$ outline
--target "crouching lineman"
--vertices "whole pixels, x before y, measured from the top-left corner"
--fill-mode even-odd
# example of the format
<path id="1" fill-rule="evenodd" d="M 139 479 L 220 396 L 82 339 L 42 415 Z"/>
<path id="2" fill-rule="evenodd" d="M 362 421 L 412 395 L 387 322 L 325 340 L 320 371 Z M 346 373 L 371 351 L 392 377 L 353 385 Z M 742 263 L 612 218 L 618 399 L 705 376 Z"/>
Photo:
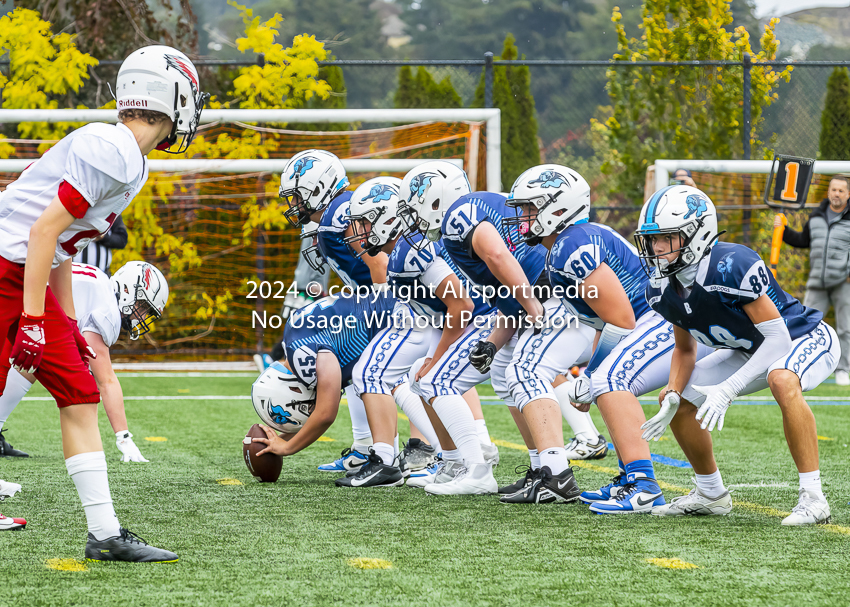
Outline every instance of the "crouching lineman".
<path id="1" fill-rule="evenodd" d="M 178 555 L 149 545 L 120 525 L 112 505 L 105 457 L 97 422 L 98 386 L 86 362 L 96 356 L 77 327 L 72 290 L 72 257 L 98 235 L 105 233 L 143 187 L 148 175 L 146 155 L 155 149 L 184 153 L 194 136 L 207 95 L 200 91 L 197 71 L 188 58 L 174 48 L 151 45 L 133 52 L 123 63 L 118 74 L 116 90 L 119 125 L 93 123 L 80 128 L 65 137 L 28 168 L 0 196 L 0 336 L 0 387 L 5 388 L 10 367 L 33 374 L 56 400 L 60 413 L 65 463 L 84 507 L 88 528 L 86 555 L 88 559 L 142 562 L 175 562 Z"/>
<path id="2" fill-rule="evenodd" d="M 710 198 L 697 188 L 671 185 L 655 193 L 643 207 L 635 238 L 643 260 L 653 276 L 645 294 L 651 307 L 674 325 L 675 347 L 669 382 L 660 395 L 661 412 L 644 424 L 646 439 L 659 438 L 668 424 L 695 471 L 697 487 L 687 495 L 651 512 L 658 515 L 727 514 L 732 508 L 713 455 L 710 431 L 723 428 L 726 411 L 736 397 L 769 387 L 782 412 L 786 440 L 799 473 L 799 499 L 791 514 L 782 521 L 782 525 L 800 525 L 829 522 L 830 509 L 821 487 L 816 421 L 802 393 L 814 389 L 835 371 L 841 352 L 835 331 L 823 321 L 821 312 L 803 306 L 781 288 L 760 257 L 751 248 L 738 244 L 718 242 L 717 212 Z M 698 342 L 717 350 L 697 362 L 696 351 Z"/>
<path id="3" fill-rule="evenodd" d="M 287 381 L 282 382 L 278 398 L 261 398 L 255 393 L 253 400 L 260 417 L 269 425 L 287 434 L 293 426 L 287 407 L 315 407 L 298 432 L 290 436 L 279 437 L 270 428 L 266 428 L 267 438 L 255 438 L 254 442 L 263 442 L 268 446 L 260 454 L 270 451 L 283 456 L 293 455 L 315 442 L 332 424 L 338 412 L 341 390 L 351 383 L 355 366 L 374 340 L 395 327 L 393 312 L 396 301 L 385 294 L 370 293 L 366 295 L 334 298 L 326 297 L 291 314 L 284 331 L 285 365 L 274 364 L 266 372 Z M 336 479 L 337 486 L 359 487 L 364 486 L 395 486 L 403 484 L 404 480 L 398 468 L 392 465 L 394 457 L 392 444 L 386 445 L 386 436 L 379 448 L 383 451 L 388 445 L 390 454 L 379 455 L 374 447 L 370 447 L 366 462 L 353 475 Z M 396 433 L 393 427 L 389 440 Z"/>
<path id="4" fill-rule="evenodd" d="M 111 278 L 96 267 L 85 264 L 72 263 L 72 292 L 79 330 L 97 357 L 90 359 L 90 367 L 103 401 L 103 405 L 116 437 L 116 444 L 123 462 L 147 462 L 135 444 L 128 429 L 122 389 L 111 363 L 109 349 L 117 340 L 122 327 L 133 341 L 150 331 L 155 321 L 160 318 L 168 299 L 168 286 L 162 274 L 154 265 L 134 260 L 124 265 Z M 6 389 L 0 399 L 0 419 L 7 418 L 35 382 L 35 376 L 26 372 L 20 373 L 14 369 L 9 372 Z"/>

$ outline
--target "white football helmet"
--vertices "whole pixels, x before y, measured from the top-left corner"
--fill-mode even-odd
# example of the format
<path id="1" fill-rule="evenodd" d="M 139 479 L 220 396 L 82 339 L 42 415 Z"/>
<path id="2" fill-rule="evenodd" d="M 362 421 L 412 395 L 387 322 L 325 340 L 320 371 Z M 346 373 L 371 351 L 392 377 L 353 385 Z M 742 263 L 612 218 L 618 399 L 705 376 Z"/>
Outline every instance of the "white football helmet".
<path id="1" fill-rule="evenodd" d="M 504 218 L 504 225 L 516 226 L 523 239 L 531 245 L 538 245 L 543 237 L 563 231 L 566 227 L 589 219 L 590 201 L 590 186 L 582 176 L 572 169 L 565 166 L 554 164 L 545 164 L 528 169 L 517 178 L 512 187 L 506 205 L 516 209 L 518 216 Z M 522 214 L 521 205 L 532 205 L 536 210 L 526 215 Z"/>
<path id="2" fill-rule="evenodd" d="M 281 175 L 281 183 L 279 194 L 289 208 L 284 215 L 291 224 L 298 227 L 310 222 L 310 215 L 326 208 L 331 201 L 350 184 L 340 159 L 332 153 L 322 150 L 312 149 L 300 152 L 291 158 Z"/>
<path id="3" fill-rule="evenodd" d="M 119 69 L 116 86 L 116 101 L 118 110 L 133 109 L 153 110 L 167 115 L 173 121 L 173 128 L 169 136 L 158 145 L 157 149 L 177 154 L 185 152 L 195 135 L 201 114 L 209 95 L 200 91 L 198 72 L 187 56 L 172 47 L 156 45 L 138 49 L 126 58 Z"/>
<path id="4" fill-rule="evenodd" d="M 122 328 L 129 331 L 131 340 L 135 340 L 151 330 L 153 322 L 161 317 L 169 295 L 168 285 L 162 273 L 154 265 L 140 261 L 132 261 L 124 265 L 111 277 L 122 320 Z"/>
<path id="5" fill-rule="evenodd" d="M 639 218 L 638 229 L 635 233 L 635 242 L 645 269 L 651 277 L 653 267 L 656 271 L 656 278 L 672 276 L 690 266 L 696 264 L 706 256 L 719 235 L 718 230 L 717 214 L 714 204 L 706 194 L 697 188 L 683 185 L 671 185 L 658 191 L 644 204 Z M 654 254 L 652 240 L 660 236 L 670 238 L 678 235 L 680 240 L 677 248 L 671 250 L 680 254 L 670 263 Z"/>
<path id="6" fill-rule="evenodd" d="M 403 180 L 393 177 L 379 177 L 364 182 L 354 192 L 350 201 L 349 214 L 354 235 L 345 239 L 350 247 L 356 242 L 362 247 L 362 252 L 352 247 L 358 258 L 364 253 L 375 257 L 387 243 L 401 235 L 403 225 L 399 213 L 400 199 L 399 195 Z M 365 222 L 370 224 L 367 228 Z"/>
<path id="7" fill-rule="evenodd" d="M 315 389 L 306 387 L 280 362 L 275 362 L 253 383 L 251 394 L 254 408 L 263 423 L 281 432 L 293 434 L 299 431 L 312 413 L 315 407 L 316 397 Z"/>
<path id="8" fill-rule="evenodd" d="M 466 172 L 452 163 L 445 160 L 434 160 L 420 165 L 407 173 L 403 180 L 401 188 L 401 200 L 403 204 L 401 215 L 408 233 L 417 230 L 427 236 L 429 241 L 438 241 L 441 236 L 441 223 L 449 207 L 462 196 L 472 193 Z"/>

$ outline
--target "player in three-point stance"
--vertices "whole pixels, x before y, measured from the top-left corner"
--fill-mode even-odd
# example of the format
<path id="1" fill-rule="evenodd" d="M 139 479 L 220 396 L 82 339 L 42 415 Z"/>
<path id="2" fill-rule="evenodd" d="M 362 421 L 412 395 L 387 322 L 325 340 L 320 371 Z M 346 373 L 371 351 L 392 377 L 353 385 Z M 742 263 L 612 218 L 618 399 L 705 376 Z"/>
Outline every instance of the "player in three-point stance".
<path id="1" fill-rule="evenodd" d="M 366 254 L 389 253 L 388 282 L 395 296 L 402 300 L 396 305 L 411 310 L 406 318 L 412 325 L 403 333 L 398 330 L 389 331 L 376 343 L 372 344 L 355 370 L 354 383 L 367 406 L 375 397 L 385 398 L 391 388 L 399 405 L 415 425 L 422 430 L 431 446 L 439 452 L 441 444 L 418 395 L 413 393 L 408 382 L 402 380 L 411 372 L 414 384 L 418 375 L 422 375 L 460 338 L 468 321 L 491 308 L 483 300 L 470 298 L 458 276 L 441 255 L 441 245 L 426 240 L 420 247 L 421 235 L 402 238 L 403 224 L 399 212 L 400 200 L 396 186 L 380 183 L 380 178 L 361 185 L 352 197 L 351 218 L 354 234 L 350 240 L 353 246 L 362 247 Z M 407 482 L 412 486 L 422 486 L 436 477 L 435 471 L 430 474 L 424 471 Z M 461 463 L 456 447 L 443 451 L 443 459 L 451 466 Z M 399 465 L 405 477 L 411 473 L 405 460 Z M 395 411 L 388 399 L 387 415 L 395 419 Z M 498 452 L 488 441 L 485 448 Z"/>
<path id="2" fill-rule="evenodd" d="M 96 355 L 89 363 L 102 398 L 104 407 L 116 437 L 116 445 L 122 455 L 121 462 L 147 462 L 135 444 L 128 429 L 122 389 L 111 363 L 109 349 L 117 340 L 122 328 L 127 331 L 133 340 L 150 331 L 154 321 L 160 318 L 168 299 L 168 286 L 162 274 L 154 265 L 134 260 L 124 265 L 110 278 L 97 267 L 73 262 L 72 292 L 79 330 Z M 35 376 L 11 369 L 7 378 L 6 388 L 0 398 L 0 419 L 6 419 L 35 382 Z"/>
<path id="3" fill-rule="evenodd" d="M 736 397 L 769 387 L 782 412 L 786 440 L 799 473 L 799 499 L 791 514 L 782 521 L 782 525 L 802 525 L 829 522 L 830 510 L 821 486 L 815 418 L 802 393 L 814 389 L 835 370 L 841 353 L 835 331 L 823 321 L 821 312 L 806 307 L 784 291 L 755 251 L 741 244 L 718 242 L 717 214 L 711 199 L 697 188 L 671 185 L 655 193 L 643 207 L 635 237 L 642 258 L 652 275 L 646 294 L 650 306 L 674 325 L 675 347 L 669 382 L 660 395 L 661 411 L 644 425 L 646 439 L 658 438 L 669 425 L 696 473 L 697 487 L 688 494 L 652 511 L 657 515 L 727 514 L 732 508 L 713 455 L 710 431 L 723 428 L 725 413 Z M 695 355 L 699 343 L 717 350 L 698 361 Z"/>
<path id="4" fill-rule="evenodd" d="M 198 74 L 188 57 L 171 47 L 151 46 L 134 51 L 123 63 L 118 73 L 116 93 L 120 125 L 90 124 L 69 134 L 20 175 L 0 196 L 0 336 L 0 386 L 5 387 L 10 367 L 32 373 L 58 402 L 66 465 L 84 507 L 88 526 L 86 557 L 93 560 L 151 561 L 177 561 L 177 554 L 148 545 L 119 524 L 112 505 L 105 458 L 97 423 L 98 388 L 86 361 L 95 356 L 77 327 L 72 291 L 72 257 L 93 239 L 106 231 L 142 188 L 148 175 L 146 154 L 157 148 L 183 153 L 195 134 L 206 97 L 199 89 Z"/>

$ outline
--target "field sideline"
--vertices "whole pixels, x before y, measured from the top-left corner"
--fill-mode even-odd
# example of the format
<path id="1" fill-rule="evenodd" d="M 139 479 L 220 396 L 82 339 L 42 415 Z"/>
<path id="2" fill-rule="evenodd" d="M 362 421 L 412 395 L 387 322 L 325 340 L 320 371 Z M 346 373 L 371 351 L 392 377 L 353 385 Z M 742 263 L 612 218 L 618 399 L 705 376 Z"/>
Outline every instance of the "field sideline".
<path id="1" fill-rule="evenodd" d="M 254 482 L 240 458 L 240 440 L 256 418 L 248 400 L 231 399 L 249 393 L 251 374 L 213 374 L 197 377 L 128 373 L 121 379 L 127 397 L 159 397 L 154 400 L 127 400 L 129 426 L 149 464 L 121 464 L 105 414 L 100 416 L 116 510 L 123 524 L 153 543 L 178 552 L 182 561 L 173 565 L 84 564 L 85 519 L 62 458 L 58 416 L 52 403 L 32 399 L 22 404 L 7 423 L 9 441 L 34 456 L 28 460 L 0 459 L 0 479 L 22 483 L 25 491 L 2 504 L 3 513 L 29 519 L 25 532 L 0 534 L 0 606 L 95 605 L 399 605 L 420 601 L 435 605 L 526 605 L 567 604 L 654 605 L 688 600 L 688 605 L 850 605 L 850 479 L 847 474 L 850 437 L 850 408 L 813 403 L 820 437 L 822 478 L 832 510 L 832 526 L 782 529 L 779 517 L 796 503 L 797 476 L 784 442 L 780 412 L 775 405 L 732 406 L 723 433 L 714 432 L 717 456 L 726 483 L 734 486 L 735 509 L 730 517 L 674 520 L 643 516 L 604 517 L 590 514 L 585 506 L 505 506 L 492 497 L 435 498 L 413 489 L 344 490 L 333 486 L 334 475 L 316 471 L 316 465 L 332 460 L 350 441 L 350 426 L 345 408 L 324 441 L 285 461 L 281 479 L 274 486 Z M 503 459 L 495 474 L 500 482 L 514 480 L 514 467 L 528 462 L 521 440 L 504 406 L 487 406 L 484 412 Z M 611 453 L 606 459 L 576 466 L 576 477 L 582 489 L 604 485 L 617 462 Z M 690 487 L 691 468 L 659 464 L 655 467 L 669 500 Z M 673 461 L 685 458 L 669 434 L 651 446 L 653 453 Z M 844 397 L 848 391 L 828 383 L 812 395 Z M 192 400 L 199 395 L 219 395 L 230 399 Z M 37 385 L 28 396 L 43 397 L 47 394 Z"/>

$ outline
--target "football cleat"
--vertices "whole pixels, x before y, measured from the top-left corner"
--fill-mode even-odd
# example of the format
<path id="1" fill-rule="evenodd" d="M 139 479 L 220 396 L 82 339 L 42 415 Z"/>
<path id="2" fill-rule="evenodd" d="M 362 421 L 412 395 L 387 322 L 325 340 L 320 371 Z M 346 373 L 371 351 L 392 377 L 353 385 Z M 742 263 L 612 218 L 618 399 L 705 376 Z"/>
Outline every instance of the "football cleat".
<path id="1" fill-rule="evenodd" d="M 454 479 L 455 477 L 463 467 L 462 463 L 457 461 L 439 461 L 426 469 L 426 470 L 411 474 L 407 481 L 407 485 L 411 487 L 423 488 L 427 485 L 434 483 L 447 483 Z"/>
<path id="2" fill-rule="evenodd" d="M 29 457 L 27 453 L 16 449 L 10 444 L 6 440 L 3 434 L 3 431 L 0 431 L 0 457 Z"/>
<path id="3" fill-rule="evenodd" d="M 594 460 L 603 459 L 606 455 L 608 451 L 608 444 L 606 439 L 600 434 L 597 441 L 593 443 L 589 443 L 582 437 L 573 437 L 565 449 L 568 460 Z"/>
<path id="4" fill-rule="evenodd" d="M 426 493 L 433 495 L 476 495 L 497 493 L 498 487 L 492 472 L 492 465 L 486 464 L 475 464 L 469 467 L 461 467 L 452 481 L 442 483 L 437 482 L 425 486 Z"/>
<path id="5" fill-rule="evenodd" d="M 390 465 L 385 465 L 379 456 L 375 454 L 374 450 L 370 449 L 370 454 L 367 461 L 356 474 L 336 479 L 335 484 L 340 487 L 389 487 L 398 486 L 404 484 L 404 478 L 397 467 Z"/>
<path id="6" fill-rule="evenodd" d="M 535 471 L 528 465 L 521 465 L 516 467 L 515 472 L 518 474 L 524 474 L 524 477 L 509 485 L 507 485 L 498 489 L 498 494 L 511 494 L 521 490 L 529 486 L 534 478 Z"/>
<path id="7" fill-rule="evenodd" d="M 652 508 L 651 514 L 658 516 L 712 515 L 728 515 L 732 509 L 732 501 L 729 491 L 725 491 L 720 497 L 712 499 L 701 493 L 697 486 L 686 495 L 677 497 L 668 504 Z"/>
<path id="8" fill-rule="evenodd" d="M 399 457 L 399 467 L 404 477 L 408 477 L 412 472 L 422 470 L 427 468 L 438 460 L 438 456 L 434 447 L 424 442 L 417 438 L 411 438 L 405 445 L 403 450 Z"/>
<path id="9" fill-rule="evenodd" d="M 13 518 L 7 517 L 0 513 L 0 531 L 7 530 L 20 530 L 24 529 L 27 523 L 25 519 L 21 518 Z"/>
<path id="10" fill-rule="evenodd" d="M 357 471 L 368 459 L 368 455 L 359 452 L 350 448 L 347 448 L 342 451 L 340 458 L 328 464 L 320 465 L 318 471 L 335 472 L 347 472 L 352 470 Z"/>
<path id="11" fill-rule="evenodd" d="M 21 491 L 22 488 L 20 484 L 5 481 L 0 478 L 0 501 L 1 501 L 8 497 L 13 497 L 16 493 Z"/>
<path id="12" fill-rule="evenodd" d="M 481 447 L 484 457 L 485 463 L 489 464 L 494 467 L 495 467 L 499 464 L 500 458 L 499 452 L 497 446 L 493 444 L 486 444 L 482 443 Z"/>
<path id="13" fill-rule="evenodd" d="M 588 504 L 601 501 L 606 501 L 618 497 L 623 488 L 627 482 L 626 475 L 623 471 L 620 474 L 612 478 L 612 482 L 602 488 L 583 492 L 579 497 L 581 501 Z"/>
<path id="14" fill-rule="evenodd" d="M 121 527 L 119 535 L 100 540 L 96 539 L 93 534 L 89 533 L 85 551 L 86 559 L 90 561 L 155 562 L 178 562 L 178 555 L 172 552 L 149 545 L 146 541 L 127 529 Z"/>
<path id="15" fill-rule="evenodd" d="M 628 473 L 626 483 L 617 497 L 606 501 L 596 501 L 591 504 L 590 511 L 599 514 L 616 514 L 649 513 L 654 507 L 666 504 L 661 490 L 656 480 L 648 477 L 643 472 Z"/>
<path id="16" fill-rule="evenodd" d="M 792 513 L 782 521 L 782 525 L 787 526 L 793 526 L 829 523 L 831 514 L 829 506 L 824 495 L 818 496 L 803 489 L 799 489 L 799 503 L 792 509 Z"/>
<path id="17" fill-rule="evenodd" d="M 560 475 L 553 475 L 547 465 L 533 473 L 530 485 L 512 494 L 502 495 L 500 503 L 534 503 L 538 504 L 553 503 L 564 503 L 576 501 L 581 493 L 579 489 L 571 468 L 567 468 Z"/>

